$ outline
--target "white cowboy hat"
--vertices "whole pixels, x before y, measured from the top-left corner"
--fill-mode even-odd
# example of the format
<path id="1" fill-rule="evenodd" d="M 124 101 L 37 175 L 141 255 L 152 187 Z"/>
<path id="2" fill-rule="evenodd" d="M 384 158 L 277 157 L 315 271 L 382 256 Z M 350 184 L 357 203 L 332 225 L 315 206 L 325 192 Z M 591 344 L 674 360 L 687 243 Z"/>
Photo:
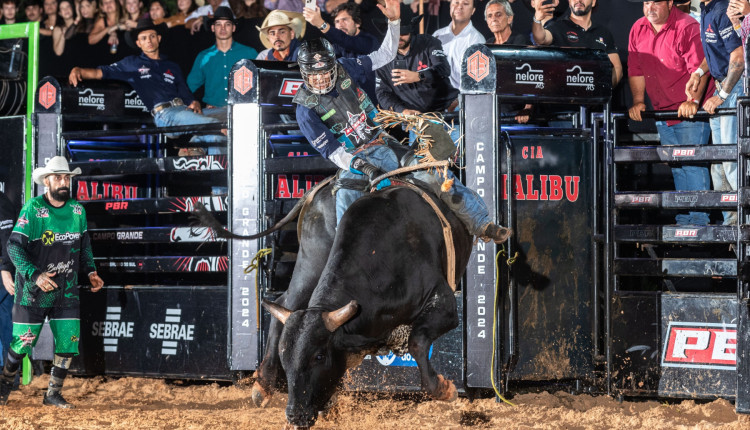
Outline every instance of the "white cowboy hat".
<path id="1" fill-rule="evenodd" d="M 49 160 L 46 166 L 33 169 L 32 176 L 34 182 L 39 185 L 44 185 L 44 179 L 47 175 L 54 174 L 68 174 L 73 176 L 78 175 L 82 172 L 80 168 L 70 171 L 67 160 L 61 156 L 55 156 Z"/>
<path id="2" fill-rule="evenodd" d="M 268 29 L 275 26 L 285 25 L 293 30 L 297 39 L 301 39 L 304 35 L 306 26 L 305 16 L 300 13 L 276 9 L 272 11 L 267 15 L 262 24 L 261 27 L 256 26 L 256 28 L 260 33 L 260 40 L 266 48 L 273 48 L 267 36 Z"/>

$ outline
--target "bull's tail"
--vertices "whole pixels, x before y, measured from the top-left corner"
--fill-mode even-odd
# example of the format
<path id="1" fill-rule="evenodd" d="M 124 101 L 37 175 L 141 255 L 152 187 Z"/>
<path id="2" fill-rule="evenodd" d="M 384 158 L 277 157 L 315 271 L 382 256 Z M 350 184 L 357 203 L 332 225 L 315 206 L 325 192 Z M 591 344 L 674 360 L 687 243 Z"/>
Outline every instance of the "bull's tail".
<path id="1" fill-rule="evenodd" d="M 318 190 L 326 185 L 331 181 L 333 177 L 329 177 L 318 184 L 303 195 L 288 214 L 269 229 L 252 235 L 240 235 L 233 233 L 225 228 L 205 207 L 201 202 L 196 202 L 195 209 L 192 214 L 200 225 L 211 228 L 219 237 L 227 239 L 237 239 L 250 240 L 260 238 L 268 235 L 274 233 L 293 220 L 299 215 L 305 205 L 310 202 Z"/>

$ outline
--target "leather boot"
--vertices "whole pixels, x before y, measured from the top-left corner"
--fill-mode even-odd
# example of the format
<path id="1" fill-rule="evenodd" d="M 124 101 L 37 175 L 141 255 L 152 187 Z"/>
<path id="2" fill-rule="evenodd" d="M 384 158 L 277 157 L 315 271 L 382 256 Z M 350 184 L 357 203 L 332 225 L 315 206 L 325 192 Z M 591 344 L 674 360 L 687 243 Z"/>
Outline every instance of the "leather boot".
<path id="1" fill-rule="evenodd" d="M 487 226 L 479 237 L 479 238 L 485 242 L 493 241 L 496 243 L 501 243 L 506 241 L 511 236 L 512 232 L 510 229 L 497 225 L 493 223 L 487 224 Z"/>

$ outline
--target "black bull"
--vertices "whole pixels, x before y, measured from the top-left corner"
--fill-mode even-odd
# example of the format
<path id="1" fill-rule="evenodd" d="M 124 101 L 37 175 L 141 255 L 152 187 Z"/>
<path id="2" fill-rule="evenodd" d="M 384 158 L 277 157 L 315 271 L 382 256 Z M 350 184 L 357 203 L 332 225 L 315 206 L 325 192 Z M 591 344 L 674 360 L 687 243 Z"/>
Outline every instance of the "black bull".
<path id="1" fill-rule="evenodd" d="M 456 397 L 455 385 L 436 373 L 428 358 L 429 346 L 442 335 L 459 325 L 455 297 L 446 279 L 446 247 L 439 218 L 427 202 L 414 191 L 404 187 L 392 187 L 362 197 L 351 206 L 343 217 L 337 230 L 335 226 L 335 200 L 329 184 L 315 194 L 300 220 L 299 252 L 289 289 L 273 303 L 263 303 L 275 318 L 271 323 L 264 357 L 257 371 L 252 400 L 259 406 L 266 405 L 274 391 L 281 363 L 287 376 L 288 392 L 287 420 L 294 426 L 310 426 L 332 396 L 348 368 L 358 365 L 365 355 L 388 347 L 390 334 L 400 325 L 412 326 L 407 348 L 419 366 L 422 388 L 435 399 L 448 400 Z M 456 283 L 462 277 L 471 252 L 472 239 L 461 222 L 437 199 L 432 196 L 447 218 L 453 233 Z M 258 236 L 277 230 L 301 209 L 301 201 L 286 218 Z M 207 213 L 198 215 L 204 224 L 217 229 L 217 225 L 206 218 Z M 234 235 L 228 237 L 247 238 Z"/>

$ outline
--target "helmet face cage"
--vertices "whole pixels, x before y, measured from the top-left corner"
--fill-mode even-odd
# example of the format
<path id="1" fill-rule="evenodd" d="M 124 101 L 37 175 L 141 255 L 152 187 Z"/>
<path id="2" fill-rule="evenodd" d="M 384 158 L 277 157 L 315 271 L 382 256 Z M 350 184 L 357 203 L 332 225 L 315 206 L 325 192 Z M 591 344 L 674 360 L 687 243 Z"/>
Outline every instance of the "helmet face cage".
<path id="1" fill-rule="evenodd" d="M 330 43 L 325 38 L 303 42 L 298 54 L 298 62 L 303 79 L 308 90 L 316 94 L 324 94 L 329 92 L 334 88 L 337 76 L 335 51 Z M 328 82 L 325 88 L 316 88 L 312 83 L 311 78 L 327 74 Z"/>

